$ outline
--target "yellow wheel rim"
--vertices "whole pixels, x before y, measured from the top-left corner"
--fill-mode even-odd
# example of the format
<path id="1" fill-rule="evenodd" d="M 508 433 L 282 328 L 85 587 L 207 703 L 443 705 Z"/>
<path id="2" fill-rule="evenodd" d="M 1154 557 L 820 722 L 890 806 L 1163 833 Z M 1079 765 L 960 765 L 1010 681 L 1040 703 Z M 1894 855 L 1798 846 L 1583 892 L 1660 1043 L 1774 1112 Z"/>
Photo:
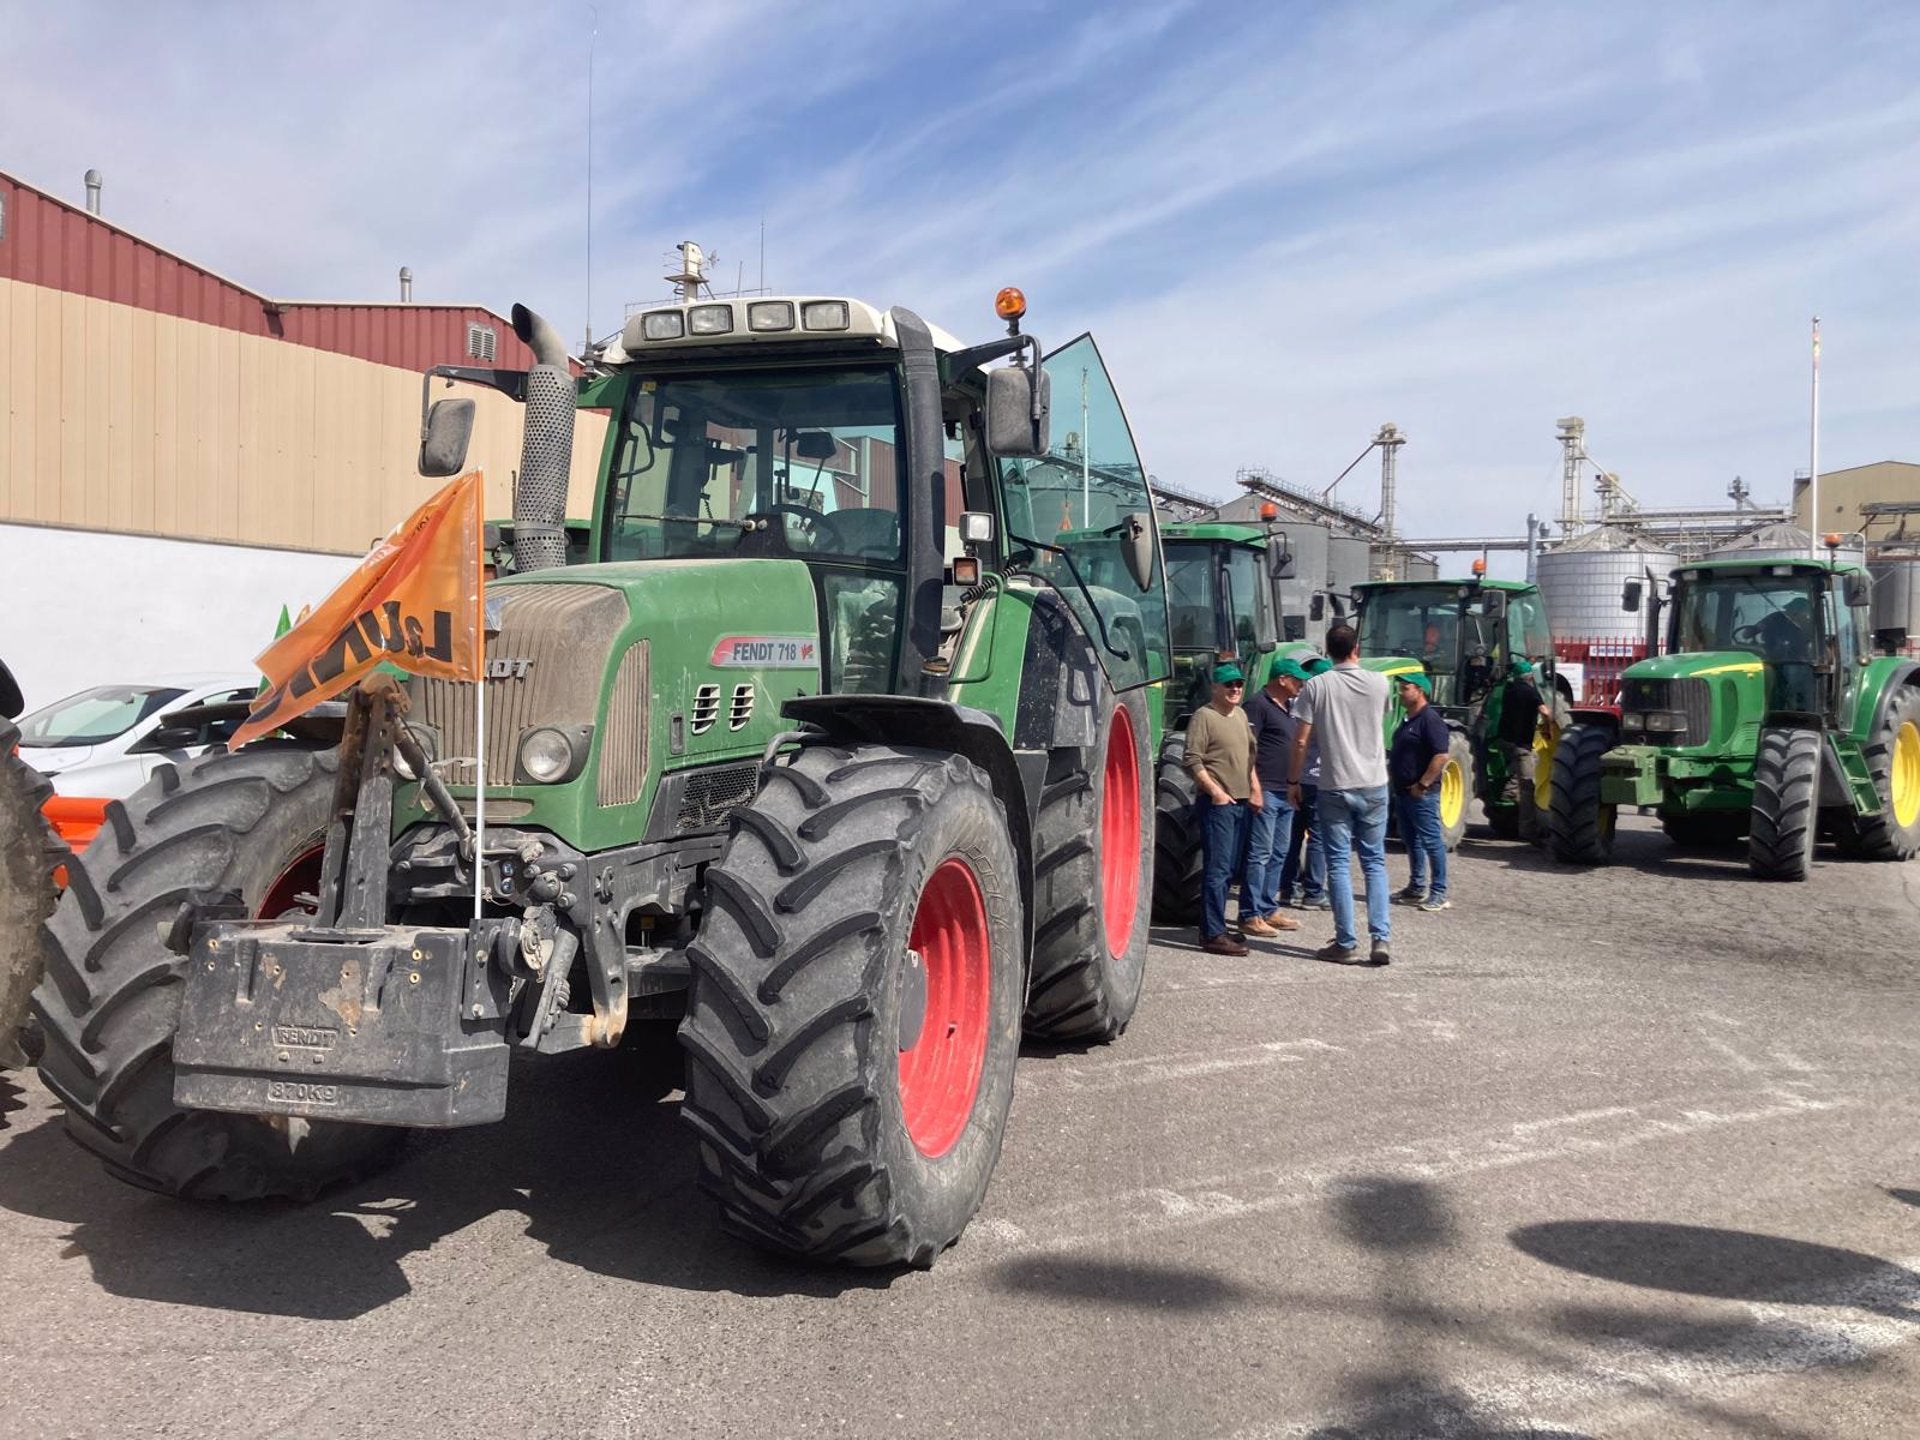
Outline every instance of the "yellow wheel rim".
<path id="1" fill-rule="evenodd" d="M 1891 803 L 1897 825 L 1903 829 L 1912 825 L 1920 815 L 1920 727 L 1911 719 L 1901 725 L 1894 738 L 1891 771 Z"/>
<path id="2" fill-rule="evenodd" d="M 1458 823 L 1464 810 L 1465 800 L 1465 781 L 1461 768 L 1457 762 L 1450 760 L 1442 774 L 1440 784 L 1439 815 L 1443 829 L 1450 829 Z"/>

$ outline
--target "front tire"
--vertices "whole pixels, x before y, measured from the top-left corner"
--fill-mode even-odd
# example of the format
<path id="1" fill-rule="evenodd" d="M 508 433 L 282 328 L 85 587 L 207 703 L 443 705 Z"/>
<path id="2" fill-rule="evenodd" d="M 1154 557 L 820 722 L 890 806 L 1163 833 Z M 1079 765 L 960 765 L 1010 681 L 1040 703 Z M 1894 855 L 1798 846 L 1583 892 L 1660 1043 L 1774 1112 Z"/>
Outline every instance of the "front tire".
<path id="1" fill-rule="evenodd" d="M 1468 800 L 1472 790 L 1471 778 L 1476 772 L 1470 741 L 1464 733 L 1450 728 L 1448 762 L 1440 777 L 1439 816 L 1445 848 L 1449 852 L 1456 851 L 1465 835 L 1468 819 Z"/>
<path id="2" fill-rule="evenodd" d="M 688 1058 L 684 1116 L 698 1134 L 703 1186 L 719 1200 L 726 1228 L 758 1244 L 806 1259 L 859 1265 L 930 1264 L 961 1232 L 981 1204 L 1001 1147 L 1019 1045 L 1023 922 L 1017 866 L 1005 814 L 984 773 L 962 756 L 905 747 L 807 745 L 790 762 L 771 767 L 759 796 L 735 814 L 729 848 L 706 874 L 708 908 L 689 953 L 694 977 L 680 1037 Z"/>
<path id="3" fill-rule="evenodd" d="M 1801 882 L 1810 874 L 1818 824 L 1822 735 L 1816 730 L 1780 727 L 1763 730 L 1755 768 L 1748 848 L 1748 866 L 1757 878 Z"/>
<path id="4" fill-rule="evenodd" d="M 1144 981 L 1155 858 L 1148 836 L 1150 796 L 1145 705 L 1136 695 L 1110 694 L 1091 748 L 1059 748 L 1052 756 L 1035 823 L 1035 930 L 1024 1030 L 1031 1037 L 1055 1041 L 1109 1040 L 1123 1032 L 1136 1008 Z"/>
<path id="5" fill-rule="evenodd" d="M 1555 746 L 1548 832 L 1549 847 L 1555 859 L 1564 863 L 1593 866 L 1611 863 L 1617 815 L 1615 806 L 1601 804 L 1601 760 L 1606 751 L 1612 748 L 1614 737 L 1608 729 L 1590 726 L 1575 726 L 1566 731 Z"/>
<path id="6" fill-rule="evenodd" d="M 1185 736 L 1180 734 L 1168 737 L 1162 750 L 1155 796 L 1155 852 L 1153 878 L 1153 921 L 1165 925 L 1196 925 L 1201 913 L 1204 876 L 1204 851 L 1194 779 L 1185 766 Z"/>
<path id="7" fill-rule="evenodd" d="M 57 897 L 54 874 L 70 857 L 44 818 L 41 808 L 53 790 L 49 781 L 17 757 L 20 730 L 10 721 L 0 717 L 0 1070 L 27 1064 L 20 1036 L 28 1014 L 29 997 L 41 974 L 40 927 L 53 910 Z"/>
<path id="8" fill-rule="evenodd" d="M 186 958 L 165 949 L 156 927 L 198 894 L 237 892 L 251 913 L 262 919 L 296 910 L 293 896 L 314 888 L 337 776 L 336 754 L 265 742 L 233 754 L 215 753 L 179 766 L 164 766 L 131 800 L 108 805 L 107 822 L 84 854 L 68 862 L 69 885 L 45 930 L 47 971 L 31 1002 L 45 1033 L 40 1076 L 66 1108 L 67 1132 L 120 1178 L 149 1189 L 195 1199 L 309 1198 L 335 1184 L 369 1173 L 390 1161 L 404 1132 L 391 1128 L 190 1110 L 174 1104 L 172 1051 Z"/>

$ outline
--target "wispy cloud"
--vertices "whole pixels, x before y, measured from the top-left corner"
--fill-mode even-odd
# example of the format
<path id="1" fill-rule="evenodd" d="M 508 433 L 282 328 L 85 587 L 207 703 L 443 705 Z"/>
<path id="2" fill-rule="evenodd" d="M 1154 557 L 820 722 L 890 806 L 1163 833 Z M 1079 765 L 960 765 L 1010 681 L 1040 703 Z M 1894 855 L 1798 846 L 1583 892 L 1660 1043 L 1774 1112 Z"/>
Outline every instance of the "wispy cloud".
<path id="1" fill-rule="evenodd" d="M 1221 3 L 1100 7 L 994 4 L 620 5 L 599 6 L 594 115 L 594 327 L 611 330 L 622 302 L 660 294 L 655 262 L 680 238 L 700 239 L 753 277 L 764 216 L 772 283 L 908 304 L 961 332 L 986 327 L 985 300 L 1004 282 L 1026 286 L 1044 337 L 1094 328 L 1120 380 L 1150 467 L 1189 486 L 1224 494 L 1244 463 L 1324 484 L 1387 418 L 1414 437 L 1401 458 L 1404 522 L 1421 532 L 1517 532 L 1524 513 L 1557 504 L 1556 416 L 1584 413 L 1593 449 L 1648 504 L 1714 500 L 1737 472 L 1764 498 L 1782 499 L 1805 450 L 1806 324 L 1819 311 L 1827 335 L 1824 458 L 1842 465 L 1920 450 L 1920 356 L 1915 347 L 1920 103 L 1911 99 L 1920 17 L 1910 6 Z M 69 193 L 88 164 L 107 171 L 110 212 L 199 259 L 275 293 L 384 295 L 407 262 L 421 297 L 535 302 L 573 335 L 585 322 L 585 93 L 590 7 L 77 5 L 0 10 L 0 166 Z"/>

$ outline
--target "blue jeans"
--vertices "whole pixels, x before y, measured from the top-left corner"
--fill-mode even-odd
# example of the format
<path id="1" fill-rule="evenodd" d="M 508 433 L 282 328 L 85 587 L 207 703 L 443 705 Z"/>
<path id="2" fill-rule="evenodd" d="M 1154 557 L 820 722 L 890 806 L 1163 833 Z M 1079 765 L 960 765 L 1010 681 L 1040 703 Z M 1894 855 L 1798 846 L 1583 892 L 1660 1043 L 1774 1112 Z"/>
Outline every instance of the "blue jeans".
<path id="1" fill-rule="evenodd" d="M 1282 864 L 1289 846 L 1293 824 L 1293 809 L 1284 799 L 1284 791 L 1279 794 L 1263 788 L 1264 800 L 1262 808 L 1251 812 L 1244 873 L 1241 880 L 1240 917 L 1242 921 L 1255 916 L 1263 918 L 1279 908 L 1278 893 Z"/>
<path id="2" fill-rule="evenodd" d="M 1367 918 L 1371 940 L 1384 944 L 1390 940 L 1390 898 L 1385 859 L 1385 837 L 1388 815 L 1388 787 L 1382 786 L 1344 791 L 1322 787 L 1317 796 L 1317 817 L 1325 846 L 1328 890 L 1335 924 L 1335 942 L 1348 948 L 1357 945 L 1350 857 L 1357 849 L 1366 886 Z"/>
<path id="3" fill-rule="evenodd" d="M 1445 898 L 1448 887 L 1447 853 L 1439 813 L 1439 792 L 1436 788 L 1419 797 L 1405 791 L 1394 796 L 1399 832 L 1409 857 L 1409 886 L 1413 889 L 1426 889 L 1432 899 Z"/>
<path id="4" fill-rule="evenodd" d="M 1203 798 L 1200 803 L 1204 811 L 1203 831 L 1205 855 L 1202 902 L 1201 938 L 1204 942 L 1225 934 L 1227 889 L 1243 863 L 1251 807 L 1246 800 L 1223 806 Z"/>
<path id="5" fill-rule="evenodd" d="M 1324 894 L 1326 886 L 1326 868 L 1322 836 L 1315 818 L 1318 788 L 1311 785 L 1301 785 L 1301 806 L 1294 816 L 1278 883 L 1279 894 L 1290 898 L 1298 882 L 1303 899 L 1317 900 Z"/>

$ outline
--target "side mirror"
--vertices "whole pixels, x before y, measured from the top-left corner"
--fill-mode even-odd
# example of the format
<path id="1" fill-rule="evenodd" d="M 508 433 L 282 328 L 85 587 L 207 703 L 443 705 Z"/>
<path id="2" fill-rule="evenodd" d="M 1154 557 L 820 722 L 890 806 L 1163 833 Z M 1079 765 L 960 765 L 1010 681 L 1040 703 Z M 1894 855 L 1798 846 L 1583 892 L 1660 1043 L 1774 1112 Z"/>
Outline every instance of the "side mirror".
<path id="1" fill-rule="evenodd" d="M 1317 623 L 1325 619 L 1326 609 L 1326 596 L 1322 594 L 1316 594 L 1311 598 L 1308 616 L 1309 621 Z"/>
<path id="2" fill-rule="evenodd" d="M 196 724 L 161 724 L 130 748 L 129 754 L 150 754 L 191 748 L 204 743 L 201 727 Z"/>
<path id="3" fill-rule="evenodd" d="M 794 439 L 794 453 L 798 458 L 815 462 L 824 462 L 833 458 L 838 449 L 838 444 L 832 435 L 825 431 L 801 431 Z"/>
<path id="4" fill-rule="evenodd" d="M 1621 605 L 1624 612 L 1637 612 L 1641 609 L 1643 583 L 1637 579 L 1627 579 L 1623 585 Z"/>
<path id="5" fill-rule="evenodd" d="M 1306 636 L 1306 617 L 1295 614 L 1283 616 L 1282 626 L 1284 639 L 1288 641 L 1303 641 Z"/>
<path id="6" fill-rule="evenodd" d="M 1847 607 L 1854 609 L 1870 608 L 1872 597 L 1871 577 L 1865 573 L 1856 572 L 1846 575 L 1844 582 L 1844 594 Z"/>
<path id="7" fill-rule="evenodd" d="M 418 466 L 420 475 L 435 478 L 450 477 L 463 473 L 476 413 L 476 401 L 466 398 L 438 400 L 431 406 L 423 430 Z"/>
<path id="8" fill-rule="evenodd" d="M 1047 373 L 1015 365 L 991 371 L 987 374 L 986 441 L 990 453 L 1004 459 L 1038 458 L 1047 455 L 1050 443 L 1050 385 Z"/>
<path id="9" fill-rule="evenodd" d="M 1272 580 L 1283 580 L 1293 578 L 1295 573 L 1295 561 L 1283 535 L 1274 534 L 1269 540 L 1267 554 L 1268 572 Z"/>
<path id="10" fill-rule="evenodd" d="M 1137 512 L 1125 516 L 1119 526 L 1119 542 L 1123 561 L 1138 590 L 1145 592 L 1151 587 L 1154 563 L 1152 526 L 1149 515 Z"/>

